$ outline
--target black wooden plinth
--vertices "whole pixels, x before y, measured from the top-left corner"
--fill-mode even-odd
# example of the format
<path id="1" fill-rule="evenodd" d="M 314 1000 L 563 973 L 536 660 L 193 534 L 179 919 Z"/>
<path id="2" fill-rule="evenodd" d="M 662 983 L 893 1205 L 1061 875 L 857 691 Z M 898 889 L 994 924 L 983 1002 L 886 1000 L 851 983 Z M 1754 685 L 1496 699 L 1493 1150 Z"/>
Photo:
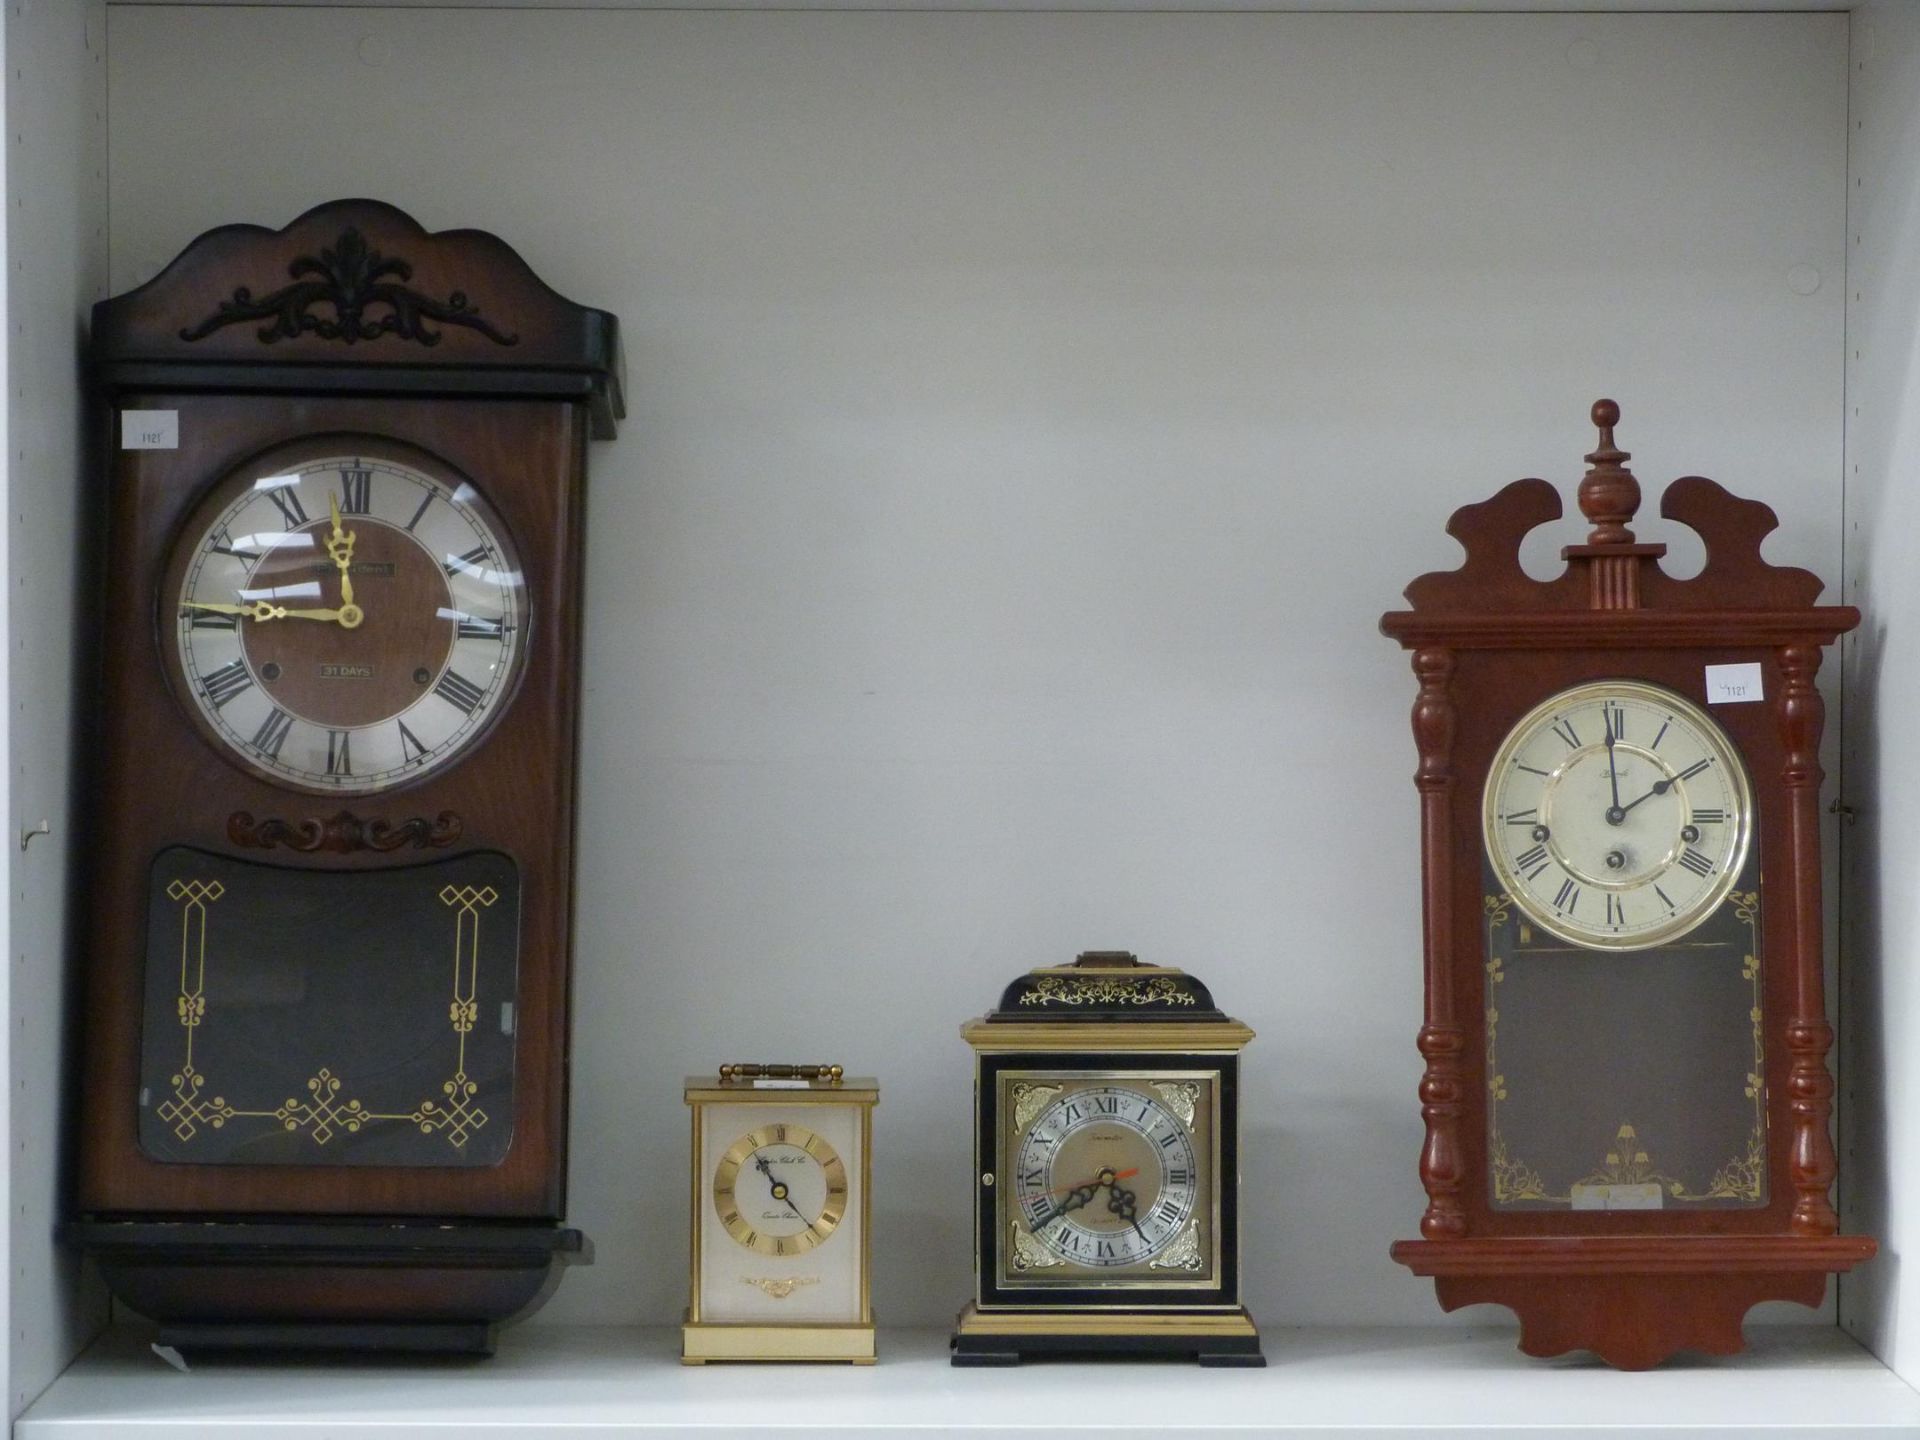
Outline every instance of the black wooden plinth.
<path id="1" fill-rule="evenodd" d="M 161 1324 L 154 1341 L 156 1347 L 176 1350 L 184 1355 L 230 1352 L 362 1352 L 399 1354 L 491 1356 L 495 1348 L 498 1326 L 483 1323 L 341 1324 L 308 1324 L 288 1322 L 269 1324 Z"/>
<path id="2" fill-rule="evenodd" d="M 1128 1329 L 1126 1321 L 1109 1314 L 1090 1324 L 1090 1318 L 1066 1312 L 1001 1319 L 968 1305 L 950 1339 L 951 1364 L 964 1368 L 1011 1366 L 1033 1359 L 1068 1358 L 1162 1359 L 1191 1361 L 1205 1367 L 1261 1367 L 1266 1364 L 1258 1333 L 1242 1309 L 1223 1324 L 1202 1319 L 1187 1325 L 1161 1314 L 1142 1314 L 1137 1329 Z"/>
<path id="3" fill-rule="evenodd" d="M 589 1258 L 582 1232 L 549 1224 L 341 1221 L 183 1222 L 89 1220 L 64 1226 L 61 1237 L 92 1255 L 115 1298 L 161 1325 L 160 1343 L 181 1350 L 333 1350 L 490 1355 L 496 1326 L 534 1307 L 558 1280 L 559 1265 Z"/>

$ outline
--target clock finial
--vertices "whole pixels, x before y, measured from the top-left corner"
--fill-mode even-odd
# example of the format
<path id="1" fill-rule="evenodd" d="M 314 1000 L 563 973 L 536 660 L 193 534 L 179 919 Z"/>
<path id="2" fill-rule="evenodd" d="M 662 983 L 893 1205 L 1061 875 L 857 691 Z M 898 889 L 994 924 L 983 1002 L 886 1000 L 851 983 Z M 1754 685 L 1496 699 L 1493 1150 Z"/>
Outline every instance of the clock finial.
<path id="1" fill-rule="evenodd" d="M 1600 432 L 1596 449 L 1584 456 L 1590 467 L 1580 483 L 1578 501 L 1583 514 L 1595 525 L 1586 542 L 1590 545 L 1630 545 L 1635 537 L 1628 527 L 1640 503 L 1641 493 L 1637 479 L 1623 464 L 1631 455 L 1615 446 L 1613 430 L 1621 415 L 1617 402 L 1603 397 L 1591 406 L 1591 418 Z"/>

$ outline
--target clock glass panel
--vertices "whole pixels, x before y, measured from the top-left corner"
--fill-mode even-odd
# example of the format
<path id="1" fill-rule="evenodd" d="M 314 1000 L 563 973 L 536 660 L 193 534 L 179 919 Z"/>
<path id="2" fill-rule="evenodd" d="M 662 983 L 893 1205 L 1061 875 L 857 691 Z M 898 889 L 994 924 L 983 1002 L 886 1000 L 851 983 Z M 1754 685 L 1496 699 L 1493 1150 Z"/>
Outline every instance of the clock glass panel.
<path id="1" fill-rule="evenodd" d="M 1219 1265 L 1215 1187 L 1219 1106 L 1214 1074 L 1161 1071 L 1138 1073 L 1004 1071 L 997 1077 L 1002 1148 L 998 1194 L 999 1285 L 1002 1289 L 1121 1286 L 1141 1289 L 1216 1285 Z"/>
<path id="2" fill-rule="evenodd" d="M 268 452 L 220 483 L 196 511 L 167 571 L 169 673 L 202 731 L 247 769 L 291 788 L 331 794 L 368 794 L 406 783 L 449 763 L 465 751 L 503 707 L 524 659 L 527 601 L 523 574 L 505 530 L 472 483 L 426 453 L 374 437 L 333 435 Z"/>
<path id="3" fill-rule="evenodd" d="M 139 1109 L 140 1148 L 154 1160 L 209 1164 L 482 1166 L 504 1159 L 513 1133 L 519 886 L 517 868 L 506 855 L 483 852 L 381 872 L 293 869 L 235 860 L 176 846 L 157 856 L 150 877 Z"/>

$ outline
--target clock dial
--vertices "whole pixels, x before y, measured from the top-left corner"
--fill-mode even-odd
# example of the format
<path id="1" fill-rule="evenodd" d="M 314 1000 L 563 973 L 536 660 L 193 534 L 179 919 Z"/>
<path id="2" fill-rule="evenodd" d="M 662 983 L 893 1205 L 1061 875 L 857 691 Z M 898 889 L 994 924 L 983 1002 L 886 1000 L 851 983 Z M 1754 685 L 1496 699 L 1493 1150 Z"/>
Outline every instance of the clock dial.
<path id="1" fill-rule="evenodd" d="M 1208 1268 L 1203 1252 L 1210 1245 L 1208 1120 L 1211 1104 L 1210 1081 L 1155 1076 L 1147 1080 L 1093 1079 L 1078 1085 L 1026 1084 L 1011 1091 L 1016 1132 L 1010 1147 L 1011 1250 L 1005 1261 L 1014 1273 L 1041 1283 L 1063 1283 L 1073 1269 L 1083 1271 L 1076 1283 L 1188 1275 Z"/>
<path id="2" fill-rule="evenodd" d="M 1670 691 L 1637 682 L 1607 681 L 1572 687 L 1535 707 L 1510 732 L 1493 760 L 1484 794 L 1483 831 L 1487 855 L 1502 885 L 1531 920 L 1549 933 L 1584 946 L 1625 950 L 1651 947 L 1690 932 L 1721 905 L 1741 874 L 1753 827 L 1753 802 L 1744 766 L 1728 737 L 1702 710 Z"/>
<path id="3" fill-rule="evenodd" d="M 815 1132 L 793 1123 L 773 1123 L 743 1134 L 723 1154 L 714 1172 L 713 1203 L 727 1234 L 740 1245 L 763 1255 L 796 1256 L 811 1250 L 832 1236 L 846 1212 L 849 1184 L 844 1163 L 829 1143 Z"/>
<path id="4" fill-rule="evenodd" d="M 502 527 L 471 484 L 424 454 L 368 437 L 335 437 L 267 454 L 223 482 L 197 511 L 169 569 L 169 656 L 173 680 L 205 732 L 248 769 L 295 788 L 340 794 L 380 792 L 440 768 L 465 751 L 503 706 L 523 658 L 527 603 L 523 574 Z"/>

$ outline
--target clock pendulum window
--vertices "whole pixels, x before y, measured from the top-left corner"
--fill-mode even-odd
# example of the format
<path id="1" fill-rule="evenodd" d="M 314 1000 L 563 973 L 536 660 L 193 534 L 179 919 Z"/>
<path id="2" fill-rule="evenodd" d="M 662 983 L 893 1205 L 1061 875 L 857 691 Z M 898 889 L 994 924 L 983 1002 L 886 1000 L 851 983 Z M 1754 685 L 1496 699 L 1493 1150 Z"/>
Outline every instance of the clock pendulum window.
<path id="1" fill-rule="evenodd" d="M 1604 399 L 1592 407 L 1600 438 L 1578 492 L 1591 535 L 1563 551 L 1566 571 L 1547 582 L 1529 578 L 1516 557 L 1524 535 L 1561 515 L 1560 495 L 1544 480 L 1522 480 L 1455 514 L 1446 528 L 1467 550 L 1462 568 L 1419 577 L 1380 627 L 1413 653 L 1424 885 L 1425 1017 L 1421 1239 L 1394 1244 L 1393 1258 L 1434 1281 L 1443 1309 L 1491 1301 L 1518 1312 L 1524 1352 L 1542 1356 L 1586 1348 L 1620 1368 L 1647 1368 L 1680 1351 L 1737 1352 L 1746 1309 L 1769 1298 L 1818 1305 L 1828 1277 L 1874 1255 L 1873 1239 L 1837 1233 L 1823 985 L 1818 753 L 1824 708 L 1814 681 L 1824 648 L 1860 621 L 1853 607 L 1817 605 L 1819 577 L 1760 558 L 1774 513 L 1699 476 L 1672 482 L 1660 509 L 1706 541 L 1706 568 L 1684 581 L 1660 568 L 1665 546 L 1637 542 L 1630 528 L 1641 492 L 1613 438 L 1619 407 Z"/>
<path id="2" fill-rule="evenodd" d="M 961 1028 L 975 1055 L 975 1298 L 961 1312 L 951 1344 L 957 1366 L 1007 1365 L 1038 1355 L 1089 1355 L 1185 1358 L 1216 1366 L 1263 1366 L 1258 1332 L 1240 1299 L 1238 1200 L 1239 1057 L 1254 1032 L 1218 1011 L 1205 985 L 1178 969 L 1143 965 L 1126 952 L 1087 952 L 1072 965 L 1034 970 L 1008 985 L 997 1009 Z"/>
<path id="3" fill-rule="evenodd" d="M 203 234 L 151 283 L 95 307 L 90 362 L 110 425 L 95 840 L 90 857 L 77 1215 L 65 1233 L 94 1256 L 114 1293 L 178 1346 L 490 1350 L 496 1325 L 534 1302 L 585 1242 L 563 1224 L 571 886 L 582 520 L 588 438 L 611 438 L 623 403 L 616 319 L 561 299 L 499 238 L 474 230 L 429 234 L 391 205 L 345 200 L 312 209 L 281 231 L 234 225 Z"/>

